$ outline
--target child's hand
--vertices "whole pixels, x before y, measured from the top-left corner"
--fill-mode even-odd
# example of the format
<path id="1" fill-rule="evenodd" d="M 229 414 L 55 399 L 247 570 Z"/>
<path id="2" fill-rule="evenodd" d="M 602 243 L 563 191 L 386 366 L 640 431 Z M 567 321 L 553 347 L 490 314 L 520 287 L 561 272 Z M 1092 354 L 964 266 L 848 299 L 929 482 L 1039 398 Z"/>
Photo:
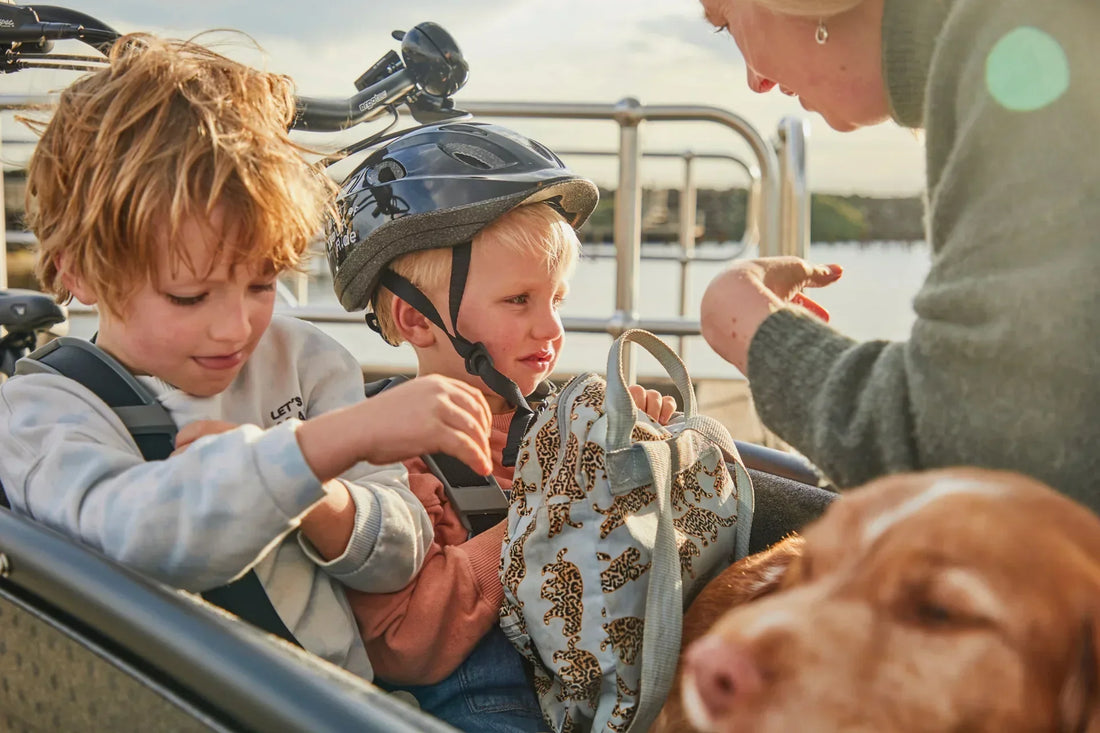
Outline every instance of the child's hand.
<path id="1" fill-rule="evenodd" d="M 316 476 L 323 481 L 336 477 L 359 461 L 381 464 L 396 462 L 428 453 L 443 452 L 462 461 L 479 474 L 488 475 L 493 471 L 488 438 L 491 430 L 491 412 L 483 394 L 466 383 L 438 375 L 429 375 L 411 380 L 350 406 L 331 411 L 305 421 L 297 428 L 296 437 L 304 457 Z"/>
<path id="2" fill-rule="evenodd" d="M 663 395 L 656 390 L 647 390 L 639 384 L 629 385 L 628 389 L 636 406 L 662 425 L 667 425 L 677 407 L 675 398 L 668 395 Z"/>
<path id="3" fill-rule="evenodd" d="M 481 475 L 491 474 L 493 467 L 489 443 L 492 416 L 486 399 L 480 391 L 464 382 L 439 375 L 428 375 L 416 378 L 380 393 L 368 400 L 366 404 L 376 416 L 371 418 L 381 429 L 376 432 L 373 444 L 368 446 L 371 463 L 385 463 L 402 460 L 428 453 L 443 452 L 460 460 Z"/>
<path id="4" fill-rule="evenodd" d="M 198 420 L 188 424 L 178 431 L 176 438 L 176 446 L 171 455 L 175 456 L 201 437 L 222 433 L 237 428 L 238 424 L 217 420 Z"/>
<path id="5" fill-rule="evenodd" d="M 749 345 L 760 324 L 773 312 L 789 304 L 799 305 L 824 321 L 829 320 L 827 311 L 802 293 L 803 288 L 826 286 L 837 280 L 843 272 L 838 265 L 816 266 L 796 257 L 770 257 L 738 262 L 716 277 L 707 287 L 701 303 L 701 330 L 705 340 L 721 356 L 746 374 Z"/>

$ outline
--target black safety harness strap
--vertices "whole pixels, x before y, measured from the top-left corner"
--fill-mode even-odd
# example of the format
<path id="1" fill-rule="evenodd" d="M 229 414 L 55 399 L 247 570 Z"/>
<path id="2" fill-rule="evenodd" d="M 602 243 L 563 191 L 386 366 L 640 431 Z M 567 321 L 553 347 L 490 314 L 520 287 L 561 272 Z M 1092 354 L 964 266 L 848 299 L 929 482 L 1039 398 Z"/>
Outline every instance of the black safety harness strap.
<path id="1" fill-rule="evenodd" d="M 506 519 L 509 506 L 509 495 L 501 488 L 494 475 L 480 476 L 464 463 L 453 457 L 442 453 L 421 456 L 429 469 L 441 482 L 448 499 L 471 536 L 475 536 Z M 395 376 L 368 383 L 365 388 L 365 393 L 368 398 L 408 380 L 401 376 Z"/>
<path id="2" fill-rule="evenodd" d="M 459 355 L 464 359 L 466 369 L 470 374 L 480 377 L 487 386 L 508 401 L 515 408 L 502 458 L 503 466 L 514 466 L 518 453 L 518 446 L 534 417 L 534 412 L 516 384 L 496 369 L 491 356 L 482 342 L 472 343 L 458 333 L 457 322 L 458 312 L 467 277 L 471 253 L 471 243 L 464 243 L 453 248 L 449 296 L 451 326 L 447 325 L 429 299 L 409 281 L 388 268 L 384 269 L 380 277 L 381 284 L 412 306 L 445 332 Z"/>
<path id="3" fill-rule="evenodd" d="M 93 392 L 117 414 L 131 434 L 146 461 L 165 460 L 174 449 L 177 428 L 169 413 L 133 375 L 109 355 L 90 342 L 75 338 L 63 337 L 52 341 L 18 362 L 16 374 L 53 373 L 73 379 Z M 300 645 L 278 615 L 254 570 L 250 570 L 234 582 L 202 593 L 207 601 L 219 606 L 267 632 L 280 637 L 296 645 Z M 5 507 L 9 505 L 0 487 L 0 499 Z"/>

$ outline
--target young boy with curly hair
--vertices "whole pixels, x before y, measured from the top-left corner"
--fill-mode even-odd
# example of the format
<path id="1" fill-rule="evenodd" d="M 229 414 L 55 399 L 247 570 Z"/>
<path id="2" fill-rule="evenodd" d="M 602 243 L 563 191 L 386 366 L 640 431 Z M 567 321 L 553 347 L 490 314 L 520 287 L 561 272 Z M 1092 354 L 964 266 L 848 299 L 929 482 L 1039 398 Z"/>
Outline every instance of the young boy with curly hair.
<path id="1" fill-rule="evenodd" d="M 195 592 L 219 588 L 253 569 L 282 622 L 305 649 L 368 679 L 373 671 L 342 586 L 375 592 L 397 591 L 417 574 L 432 539 L 431 524 L 398 461 L 423 452 L 446 451 L 488 473 L 489 410 L 479 391 L 444 377 L 416 381 L 366 402 L 359 364 L 343 347 L 308 323 L 273 315 L 276 276 L 298 265 L 331 206 L 332 186 L 287 136 L 296 107 L 290 79 L 246 67 L 192 42 L 169 41 L 138 33 L 121 39 L 112 48 L 107 66 L 66 88 L 30 162 L 27 212 L 40 244 L 39 280 L 62 301 L 74 298 L 99 307 L 97 346 L 120 363 L 165 406 L 180 429 L 174 455 L 147 463 L 116 413 L 80 383 L 55 373 L 20 374 L 0 385 L 0 478 L 13 508 L 167 584 Z"/>

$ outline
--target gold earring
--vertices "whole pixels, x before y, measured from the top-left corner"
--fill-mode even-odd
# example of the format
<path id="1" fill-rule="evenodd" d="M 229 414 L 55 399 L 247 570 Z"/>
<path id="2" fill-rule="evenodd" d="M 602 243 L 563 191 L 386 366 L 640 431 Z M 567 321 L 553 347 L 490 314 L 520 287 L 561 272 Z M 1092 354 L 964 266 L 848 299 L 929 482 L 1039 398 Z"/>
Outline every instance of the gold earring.
<path id="1" fill-rule="evenodd" d="M 820 45 L 824 45 L 827 41 L 829 37 L 829 34 L 823 19 L 820 19 L 816 29 L 815 40 Z"/>

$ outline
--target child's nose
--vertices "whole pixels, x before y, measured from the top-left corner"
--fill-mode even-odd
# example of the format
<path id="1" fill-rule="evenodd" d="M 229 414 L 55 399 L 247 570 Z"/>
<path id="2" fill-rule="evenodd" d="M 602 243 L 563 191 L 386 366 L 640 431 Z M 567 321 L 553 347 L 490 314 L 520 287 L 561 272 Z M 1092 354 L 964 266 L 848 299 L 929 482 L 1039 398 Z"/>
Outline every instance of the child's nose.
<path id="1" fill-rule="evenodd" d="M 239 344 L 247 340 L 251 333 L 250 313 L 245 303 L 241 302 L 227 302 L 211 321 L 210 326 L 210 335 L 213 340 Z"/>
<path id="2" fill-rule="evenodd" d="M 563 329 L 559 313 L 556 308 L 550 307 L 537 318 L 533 327 L 533 335 L 537 338 L 545 340 L 555 340 L 563 335 Z"/>

